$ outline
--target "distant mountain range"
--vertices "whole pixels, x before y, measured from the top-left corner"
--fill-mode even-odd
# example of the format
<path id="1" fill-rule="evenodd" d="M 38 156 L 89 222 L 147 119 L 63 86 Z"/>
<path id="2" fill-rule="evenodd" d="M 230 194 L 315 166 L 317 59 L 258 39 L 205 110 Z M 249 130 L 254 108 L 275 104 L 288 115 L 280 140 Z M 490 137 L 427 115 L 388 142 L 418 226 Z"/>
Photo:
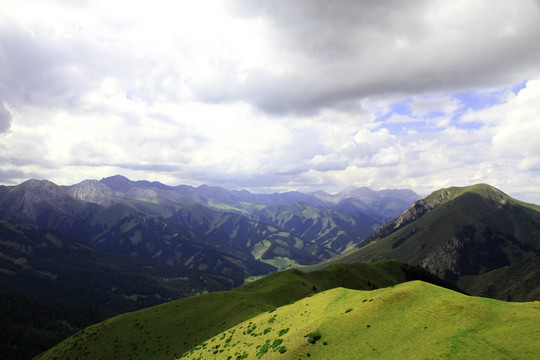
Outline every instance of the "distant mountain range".
<path id="1" fill-rule="evenodd" d="M 13 224 L 28 225 L 58 232 L 101 251 L 156 261 L 170 265 L 221 274 L 232 278 L 231 285 L 239 285 L 246 276 L 266 273 L 289 265 L 300 264 L 312 264 L 331 257 L 357 244 L 373 233 L 377 228 L 406 209 L 419 197 L 411 190 L 385 190 L 377 192 L 366 189 L 349 189 L 336 195 L 331 195 L 321 192 L 306 194 L 295 192 L 268 194 L 252 194 L 246 191 L 230 191 L 217 187 L 201 186 L 196 188 L 184 185 L 173 187 L 156 182 L 132 181 L 120 175 L 99 180 L 87 180 L 71 186 L 58 186 L 49 181 L 30 180 L 16 186 L 0 186 L 0 219 Z"/>

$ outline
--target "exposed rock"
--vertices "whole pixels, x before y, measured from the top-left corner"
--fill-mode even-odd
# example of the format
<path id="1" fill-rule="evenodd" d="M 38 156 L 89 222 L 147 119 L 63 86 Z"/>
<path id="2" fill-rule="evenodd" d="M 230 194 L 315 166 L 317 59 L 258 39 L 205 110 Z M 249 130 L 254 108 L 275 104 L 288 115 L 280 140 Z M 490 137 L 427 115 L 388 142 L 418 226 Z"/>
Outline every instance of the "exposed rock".
<path id="1" fill-rule="evenodd" d="M 459 259 L 464 249 L 466 241 L 467 242 L 471 240 L 467 238 L 463 239 L 453 236 L 446 241 L 442 246 L 437 248 L 428 254 L 427 254 L 425 258 L 420 261 L 419 265 L 434 274 L 448 281 L 455 281 L 458 276 L 462 274 L 459 269 Z"/>
<path id="2" fill-rule="evenodd" d="M 121 199 L 125 198 L 125 195 L 119 191 L 114 191 L 109 187 L 101 182 L 96 180 L 84 180 L 82 182 L 65 188 L 68 194 L 77 199 L 98 204 L 104 206 L 109 206 Z"/>

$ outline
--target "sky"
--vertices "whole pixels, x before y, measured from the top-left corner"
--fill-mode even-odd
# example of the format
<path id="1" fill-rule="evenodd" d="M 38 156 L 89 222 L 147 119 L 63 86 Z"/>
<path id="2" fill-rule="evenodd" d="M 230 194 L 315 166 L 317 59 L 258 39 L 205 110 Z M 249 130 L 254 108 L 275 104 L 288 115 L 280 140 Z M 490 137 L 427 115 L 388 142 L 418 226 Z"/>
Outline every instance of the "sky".
<path id="1" fill-rule="evenodd" d="M 347 187 L 409 188 L 424 196 L 442 187 L 488 183 L 521 200 L 540 204 L 540 1 L 536 0 L 390 0 L 386 1 L 304 0 L 143 1 L 91 0 L 0 0 L 0 184 L 14 185 L 31 178 L 48 179 L 62 186 L 119 174 L 134 180 L 158 181 L 170 185 L 216 185 L 231 189 L 246 189 L 253 192 L 316 191 L 337 192 Z"/>

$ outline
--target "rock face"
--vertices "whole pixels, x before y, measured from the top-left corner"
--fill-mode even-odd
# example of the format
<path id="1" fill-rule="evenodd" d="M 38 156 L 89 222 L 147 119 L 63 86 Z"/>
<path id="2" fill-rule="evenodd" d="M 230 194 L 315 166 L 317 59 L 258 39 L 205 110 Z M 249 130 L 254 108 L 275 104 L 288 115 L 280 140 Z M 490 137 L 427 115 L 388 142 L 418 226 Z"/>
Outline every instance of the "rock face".
<path id="1" fill-rule="evenodd" d="M 452 189 L 444 189 L 440 191 L 436 194 L 432 194 L 432 196 L 418 200 L 412 206 L 396 219 L 392 221 L 393 229 L 396 230 L 401 227 L 417 219 L 426 213 L 432 210 L 437 207 L 441 204 L 454 197 L 458 191 Z"/>
<path id="2" fill-rule="evenodd" d="M 459 268 L 460 259 L 465 248 L 466 243 L 470 241 L 470 239 L 461 239 L 454 236 L 448 239 L 442 246 L 435 249 L 429 253 L 420 261 L 419 265 L 433 274 L 450 281 L 454 281 L 461 275 L 462 269 Z"/>
<path id="3" fill-rule="evenodd" d="M 119 191 L 115 191 L 103 183 L 97 180 L 85 180 L 80 183 L 71 186 L 65 187 L 67 193 L 71 196 L 77 199 L 98 204 L 104 206 L 110 206 L 120 199 L 124 199 L 125 195 Z"/>

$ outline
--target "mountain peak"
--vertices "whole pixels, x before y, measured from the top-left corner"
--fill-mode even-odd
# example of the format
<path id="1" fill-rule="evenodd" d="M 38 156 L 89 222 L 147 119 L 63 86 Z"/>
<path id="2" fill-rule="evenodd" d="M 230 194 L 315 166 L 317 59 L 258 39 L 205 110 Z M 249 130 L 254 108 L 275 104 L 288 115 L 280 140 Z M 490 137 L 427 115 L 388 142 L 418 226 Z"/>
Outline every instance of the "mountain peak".
<path id="1" fill-rule="evenodd" d="M 467 193 L 475 194 L 487 199 L 504 204 L 505 203 L 512 198 L 507 195 L 498 189 L 490 185 L 482 183 L 472 185 L 463 187 L 454 187 L 444 188 L 436 191 L 420 201 L 424 200 L 429 206 L 433 208 L 441 204 Z"/>
<path id="2" fill-rule="evenodd" d="M 66 192 L 73 197 L 77 199 L 98 204 L 100 205 L 107 206 L 111 205 L 115 202 L 115 198 L 123 198 L 122 193 L 114 191 L 102 181 L 88 179 L 71 186 L 65 187 Z"/>
<path id="3" fill-rule="evenodd" d="M 361 247 L 367 244 L 376 238 L 381 238 L 397 230 L 418 219 L 427 213 L 449 202 L 457 199 L 468 194 L 472 194 L 493 202 L 499 205 L 503 205 L 509 202 L 518 202 L 491 185 L 481 183 L 463 187 L 453 187 L 443 188 L 435 191 L 429 195 L 417 201 L 398 217 L 381 228 L 367 240 L 359 245 Z"/>
<path id="4" fill-rule="evenodd" d="M 24 182 L 17 186 L 13 189 L 29 194 L 34 194 L 31 196 L 37 196 L 39 193 L 39 197 L 56 199 L 60 196 L 66 196 L 65 192 L 61 188 L 61 187 L 52 182 L 48 180 L 43 180 L 31 179 Z"/>
<path id="5" fill-rule="evenodd" d="M 100 182 L 106 185 L 113 190 L 117 191 L 121 191 L 123 192 L 129 187 L 132 182 L 132 181 L 125 177 L 121 175 L 114 175 L 114 176 L 103 178 Z"/>
<path id="6" fill-rule="evenodd" d="M 13 213 L 17 213 L 34 220 L 37 215 L 37 205 L 42 202 L 54 201 L 63 202 L 68 198 L 70 199 L 69 195 L 59 186 L 48 180 L 43 180 L 31 179 L 11 188 L 11 189 L 2 200 L 5 206 L 5 209 Z"/>

